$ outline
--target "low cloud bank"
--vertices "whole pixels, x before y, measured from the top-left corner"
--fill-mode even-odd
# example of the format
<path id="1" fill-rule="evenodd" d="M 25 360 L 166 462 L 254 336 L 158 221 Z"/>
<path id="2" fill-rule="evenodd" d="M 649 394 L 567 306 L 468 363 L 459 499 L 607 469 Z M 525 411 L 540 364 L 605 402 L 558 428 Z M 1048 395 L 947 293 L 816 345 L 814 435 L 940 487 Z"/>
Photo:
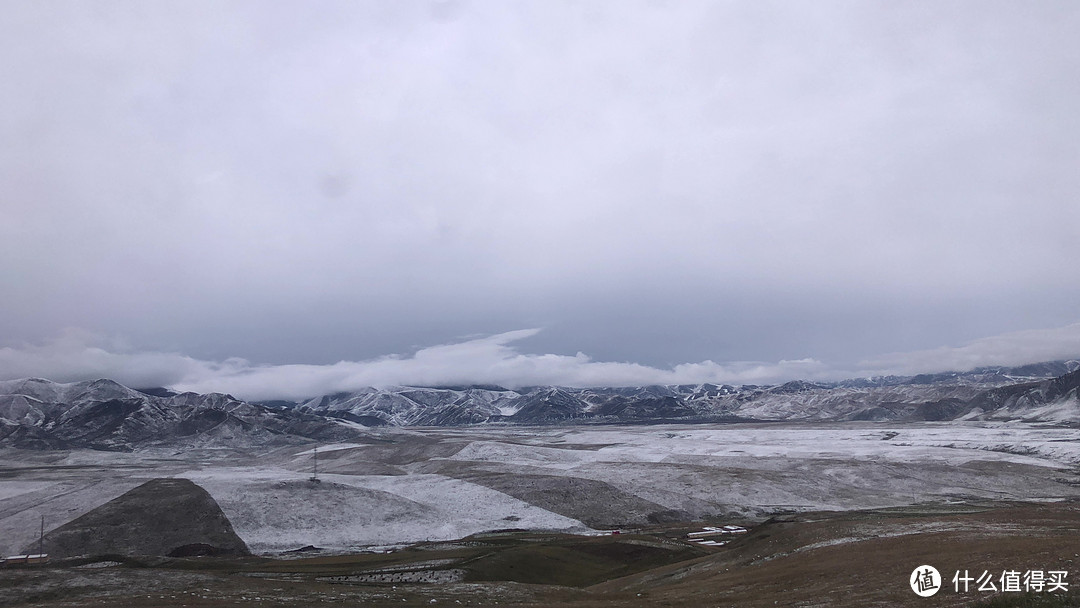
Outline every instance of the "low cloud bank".
<path id="1" fill-rule="evenodd" d="M 1076 358 L 1080 353 L 1080 322 L 1058 328 L 1018 331 L 980 339 L 959 347 L 942 346 L 934 349 L 886 354 L 859 362 L 858 368 L 872 375 L 898 374 L 903 375 L 949 371 L 966 371 L 989 366 L 1017 366 L 1031 363 Z"/>
<path id="2" fill-rule="evenodd" d="M 838 369 L 813 359 L 783 360 L 775 363 L 753 362 L 718 363 L 711 361 L 681 364 L 667 370 L 628 362 L 595 361 L 583 353 L 569 355 L 521 353 L 513 343 L 537 334 L 540 329 L 525 329 L 421 349 L 410 356 L 392 355 L 364 361 L 343 361 L 327 365 L 260 365 L 238 358 L 218 362 L 199 360 L 178 353 L 134 352 L 85 333 L 73 332 L 42 344 L 0 348 L 0 379 L 43 377 L 60 382 L 106 377 L 134 387 L 167 386 L 179 391 L 226 392 L 245 399 L 299 399 L 371 386 L 493 384 L 514 387 L 535 385 L 590 386 L 622 386 L 656 384 L 693 384 L 706 382 L 736 384 L 773 384 L 795 379 L 831 380 L 860 376 L 968 370 L 987 365 L 1014 365 L 1074 357 L 1080 354 L 1080 323 L 1056 329 L 1022 331 L 981 339 L 960 347 L 947 347 L 907 353 L 894 353 L 863 361 L 853 370 Z"/>

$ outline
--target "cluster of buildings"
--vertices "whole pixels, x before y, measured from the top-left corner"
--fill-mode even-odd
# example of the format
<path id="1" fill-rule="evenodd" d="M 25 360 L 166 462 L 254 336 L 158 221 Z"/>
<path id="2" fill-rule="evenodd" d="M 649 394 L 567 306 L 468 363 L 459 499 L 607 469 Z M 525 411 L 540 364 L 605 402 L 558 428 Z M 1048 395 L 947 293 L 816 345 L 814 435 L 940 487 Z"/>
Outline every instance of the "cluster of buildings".
<path id="1" fill-rule="evenodd" d="M 727 544 L 728 540 L 716 540 L 723 535 L 734 534 L 742 534 L 747 532 L 746 528 L 740 526 L 730 525 L 719 527 L 706 526 L 700 531 L 688 533 L 687 535 L 688 542 L 694 543 L 703 546 L 722 546 Z"/>

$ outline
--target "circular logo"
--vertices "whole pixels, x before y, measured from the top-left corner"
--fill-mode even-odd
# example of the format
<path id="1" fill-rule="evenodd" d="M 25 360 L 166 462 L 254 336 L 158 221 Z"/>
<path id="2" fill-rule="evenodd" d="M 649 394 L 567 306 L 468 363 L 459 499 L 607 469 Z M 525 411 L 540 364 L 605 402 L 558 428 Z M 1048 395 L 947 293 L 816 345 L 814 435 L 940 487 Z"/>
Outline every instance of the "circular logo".
<path id="1" fill-rule="evenodd" d="M 941 577 L 937 569 L 928 565 L 923 565 L 916 568 L 912 573 L 910 577 L 910 585 L 913 591 L 921 597 L 929 597 L 934 595 L 941 589 Z"/>

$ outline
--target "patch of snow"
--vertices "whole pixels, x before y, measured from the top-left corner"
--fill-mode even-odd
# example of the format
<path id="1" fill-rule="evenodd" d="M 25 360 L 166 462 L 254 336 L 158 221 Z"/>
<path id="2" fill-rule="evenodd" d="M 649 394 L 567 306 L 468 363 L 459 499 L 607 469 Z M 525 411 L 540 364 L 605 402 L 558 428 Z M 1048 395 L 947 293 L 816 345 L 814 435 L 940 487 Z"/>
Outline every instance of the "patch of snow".
<path id="1" fill-rule="evenodd" d="M 0 501 L 31 492 L 45 489 L 54 485 L 57 482 L 43 481 L 0 480 Z"/>
<path id="2" fill-rule="evenodd" d="M 321 453 L 355 448 L 364 447 L 362 444 L 350 443 L 340 443 L 336 444 L 330 444 L 311 449 L 312 450 L 303 451 L 295 454 L 295 456 L 312 455 L 316 450 Z"/>
<path id="3" fill-rule="evenodd" d="M 427 541 L 451 540 L 484 531 L 509 527 L 508 522 L 513 520 L 513 527 L 572 531 L 586 528 L 583 523 L 529 504 L 497 491 L 465 481 L 439 475 L 421 474 L 395 476 L 321 475 L 322 484 L 309 484 L 301 473 L 279 469 L 242 468 L 190 471 L 180 475 L 193 480 L 210 492 L 232 522 L 237 533 L 256 552 L 271 552 L 309 544 L 334 549 L 353 549 L 366 546 Z"/>

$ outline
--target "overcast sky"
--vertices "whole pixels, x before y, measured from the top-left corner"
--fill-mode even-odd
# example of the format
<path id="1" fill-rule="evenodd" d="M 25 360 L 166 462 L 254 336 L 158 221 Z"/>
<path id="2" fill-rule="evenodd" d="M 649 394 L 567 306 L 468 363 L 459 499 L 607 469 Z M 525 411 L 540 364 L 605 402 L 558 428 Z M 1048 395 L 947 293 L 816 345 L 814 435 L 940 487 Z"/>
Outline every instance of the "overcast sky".
<path id="1" fill-rule="evenodd" d="M 64 2 L 12 0 L 0 7 L 0 376 L 78 379 L 107 375 L 132 384 L 161 384 L 263 397 L 301 396 L 371 384 L 478 382 L 513 384 L 637 384 L 672 381 L 761 382 L 1029 362 L 1080 355 L 1080 5 L 1071 0 L 1016 2 L 689 2 L 228 1 Z"/>

